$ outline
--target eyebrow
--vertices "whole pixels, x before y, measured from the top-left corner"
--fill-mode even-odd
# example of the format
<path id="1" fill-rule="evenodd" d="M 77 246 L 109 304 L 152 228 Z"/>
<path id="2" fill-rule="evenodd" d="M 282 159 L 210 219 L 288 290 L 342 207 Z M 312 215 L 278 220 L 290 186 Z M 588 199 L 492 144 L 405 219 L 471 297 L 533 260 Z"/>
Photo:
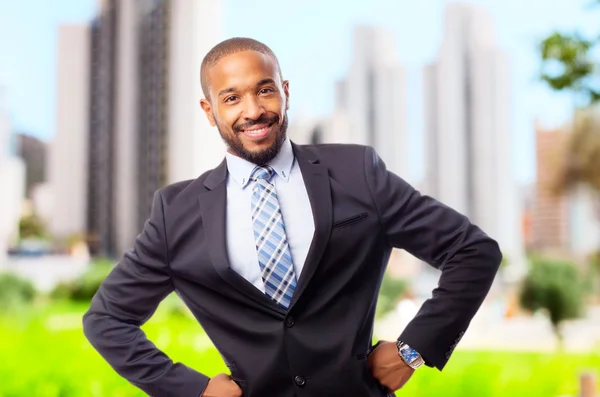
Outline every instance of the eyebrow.
<path id="1" fill-rule="evenodd" d="M 225 94 L 231 93 L 236 91 L 236 88 L 232 87 L 224 89 L 220 91 L 219 91 L 218 95 L 219 97 Z"/>
<path id="2" fill-rule="evenodd" d="M 260 86 L 267 84 L 275 84 L 275 83 L 274 79 L 270 78 L 266 78 L 262 80 L 261 80 L 255 85 Z"/>
<path id="3" fill-rule="evenodd" d="M 267 84 L 275 84 L 275 80 L 271 78 L 266 78 L 261 80 L 255 85 L 257 86 L 261 86 Z M 234 87 L 230 87 L 219 91 L 218 95 L 219 97 L 223 95 L 231 93 L 236 91 L 238 90 Z"/>

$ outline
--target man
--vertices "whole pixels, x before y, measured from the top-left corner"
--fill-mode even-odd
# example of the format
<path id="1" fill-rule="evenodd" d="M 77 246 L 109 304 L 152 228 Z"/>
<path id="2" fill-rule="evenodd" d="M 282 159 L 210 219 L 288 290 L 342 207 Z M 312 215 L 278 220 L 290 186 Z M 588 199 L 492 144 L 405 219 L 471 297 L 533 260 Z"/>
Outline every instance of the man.
<path id="1" fill-rule="evenodd" d="M 418 191 L 388 170 L 372 148 L 358 145 L 332 145 L 304 146 L 294 144 L 286 137 L 289 83 L 284 80 L 276 57 L 267 46 L 249 38 L 234 38 L 218 44 L 206 55 L 200 71 L 205 98 L 200 103 L 211 124 L 216 127 L 229 148 L 222 164 L 194 180 L 177 183 L 156 192 L 150 217 L 134 245 L 103 283 L 84 317 L 84 332 L 92 344 L 119 374 L 151 396 L 167 397 L 300 396 L 320 397 L 383 396 L 402 387 L 422 363 L 442 370 L 490 288 L 502 258 L 497 244 L 464 216 Z M 396 341 L 372 343 L 374 315 L 379 288 L 392 248 L 402 248 L 442 271 L 439 286 Z M 166 295 L 175 290 L 203 327 L 229 367 L 231 375 L 223 374 L 210 378 L 180 363 L 174 363 L 148 340 L 140 329 Z"/>

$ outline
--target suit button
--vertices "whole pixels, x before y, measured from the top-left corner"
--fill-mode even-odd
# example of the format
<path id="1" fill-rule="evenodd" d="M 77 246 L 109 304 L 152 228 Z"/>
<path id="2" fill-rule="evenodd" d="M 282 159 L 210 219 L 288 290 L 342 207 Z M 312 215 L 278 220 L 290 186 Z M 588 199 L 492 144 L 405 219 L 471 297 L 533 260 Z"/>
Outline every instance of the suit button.
<path id="1" fill-rule="evenodd" d="M 293 327 L 295 325 L 295 321 L 293 317 L 292 316 L 288 316 L 285 321 L 285 325 L 289 328 Z"/>
<path id="2" fill-rule="evenodd" d="M 294 381 L 298 386 L 303 387 L 306 383 L 306 379 L 304 377 L 300 376 L 296 376 L 294 379 Z"/>

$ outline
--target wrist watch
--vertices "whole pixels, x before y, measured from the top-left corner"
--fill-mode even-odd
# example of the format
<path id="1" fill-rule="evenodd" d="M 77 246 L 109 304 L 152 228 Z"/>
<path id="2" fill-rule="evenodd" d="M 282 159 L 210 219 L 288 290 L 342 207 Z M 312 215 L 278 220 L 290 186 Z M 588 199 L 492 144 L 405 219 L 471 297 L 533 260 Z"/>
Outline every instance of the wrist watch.
<path id="1" fill-rule="evenodd" d="M 399 340 L 396 343 L 398 349 L 398 353 L 400 357 L 404 362 L 405 364 L 414 369 L 418 368 L 424 364 L 424 360 L 418 352 L 413 349 L 407 344 Z"/>

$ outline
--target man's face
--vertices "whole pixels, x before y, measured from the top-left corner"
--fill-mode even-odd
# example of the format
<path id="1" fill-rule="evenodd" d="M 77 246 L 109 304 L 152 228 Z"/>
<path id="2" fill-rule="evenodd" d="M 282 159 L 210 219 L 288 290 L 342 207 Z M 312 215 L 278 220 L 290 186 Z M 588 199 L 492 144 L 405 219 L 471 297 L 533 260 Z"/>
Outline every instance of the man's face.
<path id="1" fill-rule="evenodd" d="M 218 63 L 208 70 L 208 80 L 211 100 L 205 99 L 201 100 L 201 106 L 205 112 L 211 125 L 217 127 L 230 152 L 255 164 L 265 164 L 276 156 L 286 138 L 288 98 L 289 94 L 287 81 L 282 81 L 275 61 L 270 56 L 254 51 L 242 51 L 222 58 Z"/>

